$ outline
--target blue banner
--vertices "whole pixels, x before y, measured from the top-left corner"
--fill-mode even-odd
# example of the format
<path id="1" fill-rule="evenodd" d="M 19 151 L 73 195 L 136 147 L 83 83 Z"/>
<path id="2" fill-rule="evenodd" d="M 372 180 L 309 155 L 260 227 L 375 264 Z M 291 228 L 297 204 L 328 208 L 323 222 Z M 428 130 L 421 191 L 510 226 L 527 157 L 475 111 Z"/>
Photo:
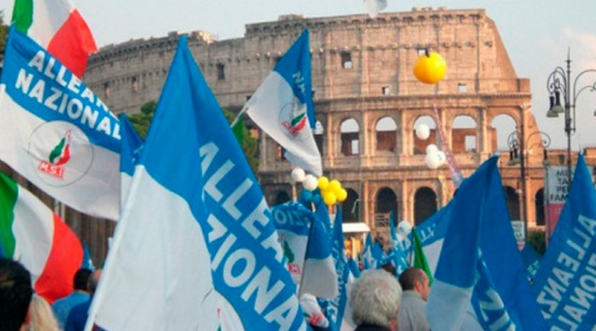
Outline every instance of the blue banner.
<path id="1" fill-rule="evenodd" d="M 596 194 L 591 174 L 587 166 L 583 155 L 579 155 L 570 191 L 547 250 L 542 260 L 534 282 L 534 288 L 537 295 L 537 299 L 550 330 L 566 330 L 591 331 L 596 323 L 596 249 Z"/>
<path id="2" fill-rule="evenodd" d="M 140 162 L 151 176 L 164 187 L 184 199 L 201 228 L 211 259 L 211 270 L 214 288 L 226 299 L 235 310 L 245 330 L 299 330 L 305 328 L 305 321 L 296 296 L 296 288 L 287 270 L 282 263 L 283 257 L 272 216 L 259 185 L 220 108 L 198 67 L 183 36 L 180 41 L 157 108 L 152 128 L 144 148 Z M 158 122 L 160 130 L 153 130 Z M 185 175 L 173 176 L 172 172 Z"/>
<path id="3" fill-rule="evenodd" d="M 100 146 L 116 153 L 120 153 L 120 126 L 119 121 L 109 110 L 106 106 L 81 80 L 38 44 L 16 29 L 11 27 L 5 51 L 1 82 L 6 88 L 6 93 L 26 111 L 47 122 L 56 121 L 62 121 L 70 123 L 79 128 L 87 137 L 92 144 Z"/>

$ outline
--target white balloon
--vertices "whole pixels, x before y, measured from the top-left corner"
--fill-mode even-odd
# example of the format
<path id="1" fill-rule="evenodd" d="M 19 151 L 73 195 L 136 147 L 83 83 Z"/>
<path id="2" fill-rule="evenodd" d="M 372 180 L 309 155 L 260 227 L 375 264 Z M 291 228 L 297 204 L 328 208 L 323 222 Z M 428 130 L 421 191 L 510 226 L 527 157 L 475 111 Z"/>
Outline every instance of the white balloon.
<path id="1" fill-rule="evenodd" d="M 412 229 L 412 225 L 407 221 L 405 220 L 403 220 L 399 222 L 397 228 L 397 233 L 405 237 L 410 233 Z"/>
<path id="2" fill-rule="evenodd" d="M 434 144 L 429 144 L 426 148 L 426 154 L 433 154 L 439 151 L 439 148 Z"/>
<path id="3" fill-rule="evenodd" d="M 431 169 L 436 169 L 441 165 L 441 161 L 440 160 L 437 152 L 433 153 L 431 153 L 426 155 L 425 160 L 426 165 Z"/>
<path id="4" fill-rule="evenodd" d="M 302 168 L 298 167 L 297 167 L 293 169 L 291 173 L 291 178 L 293 182 L 300 182 L 304 181 L 305 177 L 305 172 Z"/>
<path id="5" fill-rule="evenodd" d="M 445 164 L 447 160 L 446 161 L 446 156 L 444 152 L 443 151 L 439 151 L 436 153 L 439 159 L 440 163 L 440 165 L 441 165 Z"/>
<path id="6" fill-rule="evenodd" d="M 430 135 L 430 128 L 425 124 L 420 124 L 416 130 L 416 135 L 419 139 L 424 140 L 426 140 Z"/>
<path id="7" fill-rule="evenodd" d="M 310 174 L 308 175 L 306 175 L 303 182 L 303 186 L 306 190 L 313 191 L 318 187 L 318 179 L 314 176 Z"/>

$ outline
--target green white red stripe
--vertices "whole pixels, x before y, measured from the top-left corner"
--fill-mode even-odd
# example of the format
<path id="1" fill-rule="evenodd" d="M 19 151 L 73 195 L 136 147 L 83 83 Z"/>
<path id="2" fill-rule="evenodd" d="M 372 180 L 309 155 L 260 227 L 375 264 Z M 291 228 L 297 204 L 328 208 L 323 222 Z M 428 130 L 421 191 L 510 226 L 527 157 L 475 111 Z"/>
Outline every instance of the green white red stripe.
<path id="1" fill-rule="evenodd" d="M 74 275 L 81 265 L 83 257 L 83 249 L 78 238 L 63 221 L 35 196 L 18 185 L 14 181 L 4 174 L 0 173 L 0 254 L 21 262 L 32 274 L 35 291 L 51 303 L 57 299 L 67 295 L 73 290 L 72 281 Z"/>
<path id="2" fill-rule="evenodd" d="M 98 49 L 89 28 L 77 9 L 67 0 L 15 0 L 12 21 L 16 28 L 34 40 L 59 60 L 63 64 L 79 77 L 83 75 L 87 62 L 88 55 Z"/>

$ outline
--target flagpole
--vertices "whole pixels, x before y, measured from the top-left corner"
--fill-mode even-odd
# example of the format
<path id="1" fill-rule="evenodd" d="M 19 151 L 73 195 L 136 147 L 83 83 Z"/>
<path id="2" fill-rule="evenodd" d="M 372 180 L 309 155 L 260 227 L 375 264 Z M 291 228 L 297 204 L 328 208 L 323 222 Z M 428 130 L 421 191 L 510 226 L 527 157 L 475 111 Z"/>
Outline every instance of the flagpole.
<path id="1" fill-rule="evenodd" d="M 232 122 L 230 126 L 230 127 L 234 127 L 237 123 L 239 119 L 243 115 L 248 111 L 249 107 L 245 105 Z"/>
<path id="2" fill-rule="evenodd" d="M 302 295 L 304 277 L 307 263 L 306 262 L 307 258 L 307 254 L 310 244 L 310 240 L 314 226 L 314 218 L 311 218 L 311 223 L 310 225 L 306 248 L 304 256 L 305 256 L 302 270 L 301 271 L 301 275 L 299 287 L 298 292 L 298 299 L 299 301 Z"/>

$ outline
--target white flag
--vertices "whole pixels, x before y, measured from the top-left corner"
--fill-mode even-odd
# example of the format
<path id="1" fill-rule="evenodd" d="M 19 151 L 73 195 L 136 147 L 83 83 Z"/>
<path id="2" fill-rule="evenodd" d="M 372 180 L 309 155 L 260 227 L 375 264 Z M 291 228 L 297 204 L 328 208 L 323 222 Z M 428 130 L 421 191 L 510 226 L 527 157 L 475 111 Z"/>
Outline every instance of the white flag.
<path id="1" fill-rule="evenodd" d="M 282 146 L 286 149 L 286 157 L 291 163 L 308 171 L 318 176 L 322 175 L 322 161 L 311 128 L 315 127 L 314 108 L 312 101 L 312 85 L 308 30 L 304 30 L 302 34 L 275 66 L 274 70 L 265 80 L 246 104 L 247 113 L 256 124 Z"/>

